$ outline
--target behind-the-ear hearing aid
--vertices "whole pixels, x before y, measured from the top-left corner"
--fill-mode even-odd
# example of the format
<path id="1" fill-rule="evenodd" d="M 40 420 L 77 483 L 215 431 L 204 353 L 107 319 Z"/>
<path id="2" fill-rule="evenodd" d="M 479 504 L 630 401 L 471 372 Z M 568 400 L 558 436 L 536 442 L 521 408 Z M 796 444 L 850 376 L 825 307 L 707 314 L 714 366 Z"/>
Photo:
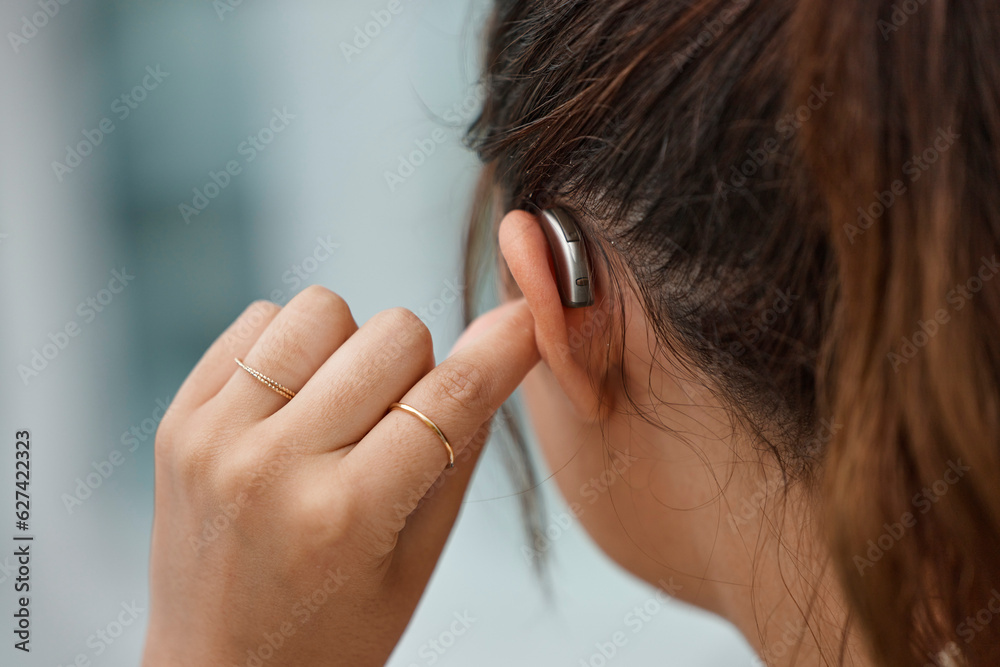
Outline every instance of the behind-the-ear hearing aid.
<path id="1" fill-rule="evenodd" d="M 576 222 L 568 212 L 559 208 L 540 209 L 528 201 L 524 207 L 540 221 L 552 249 L 559 292 L 563 306 L 570 308 L 579 308 L 591 306 L 594 302 L 591 281 L 591 272 L 584 238 Z"/>

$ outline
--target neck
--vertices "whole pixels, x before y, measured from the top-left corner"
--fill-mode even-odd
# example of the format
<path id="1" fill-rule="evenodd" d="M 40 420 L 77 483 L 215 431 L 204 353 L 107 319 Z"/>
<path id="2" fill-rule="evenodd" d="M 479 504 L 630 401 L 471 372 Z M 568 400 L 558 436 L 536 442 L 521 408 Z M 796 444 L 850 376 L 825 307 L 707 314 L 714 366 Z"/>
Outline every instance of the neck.
<path id="1" fill-rule="evenodd" d="M 746 495 L 747 483 L 730 486 L 721 501 L 734 510 L 725 527 L 720 527 L 720 535 L 739 543 L 735 548 L 743 554 L 740 579 L 733 583 L 719 583 L 716 594 L 721 614 L 735 624 L 758 654 L 762 664 L 773 667 L 825 664 L 865 667 L 870 665 L 858 629 L 850 625 L 847 608 L 822 536 L 819 532 L 814 505 L 794 486 L 786 492 L 782 479 L 763 479 L 759 467 L 753 467 L 756 472 L 749 495 L 735 496 L 740 488 Z"/>

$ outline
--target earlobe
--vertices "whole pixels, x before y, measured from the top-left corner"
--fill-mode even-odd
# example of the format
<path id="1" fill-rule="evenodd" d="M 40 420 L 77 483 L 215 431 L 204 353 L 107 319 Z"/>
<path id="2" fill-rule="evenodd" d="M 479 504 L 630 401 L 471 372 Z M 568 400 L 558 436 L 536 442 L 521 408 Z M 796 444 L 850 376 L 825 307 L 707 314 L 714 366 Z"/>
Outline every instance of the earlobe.
<path id="1" fill-rule="evenodd" d="M 582 420 L 590 420 L 599 416 L 601 399 L 588 372 L 590 366 L 588 353 L 595 335 L 605 330 L 597 320 L 602 318 L 602 305 L 583 308 L 567 308 L 563 306 L 558 287 L 552 251 L 545 233 L 538 220 L 530 212 L 515 210 L 508 213 L 502 221 L 499 232 L 500 247 L 511 274 L 532 311 L 536 329 L 536 339 L 542 359 L 550 369 Z"/>

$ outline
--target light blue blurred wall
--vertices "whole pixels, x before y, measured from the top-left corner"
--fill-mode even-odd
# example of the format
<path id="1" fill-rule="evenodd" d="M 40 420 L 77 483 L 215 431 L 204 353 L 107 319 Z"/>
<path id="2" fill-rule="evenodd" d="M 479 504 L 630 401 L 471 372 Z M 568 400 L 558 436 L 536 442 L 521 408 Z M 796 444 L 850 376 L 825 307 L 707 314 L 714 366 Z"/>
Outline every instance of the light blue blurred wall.
<path id="1" fill-rule="evenodd" d="M 350 58 L 343 50 L 388 2 L 247 1 L 220 15 L 210 0 L 157 1 L 70 0 L 23 44 L 0 43 L 0 81 L 5 92 L 0 127 L 0 373 L 0 435 L 28 427 L 33 432 L 33 650 L 29 657 L 0 644 L 0 665 L 62 665 L 83 653 L 97 665 L 134 665 L 141 653 L 145 614 L 99 655 L 94 632 L 115 619 L 123 602 L 145 607 L 148 546 L 152 512 L 152 437 L 158 402 L 168 401 L 204 348 L 255 297 L 285 301 L 301 288 L 297 272 L 346 296 L 359 322 L 385 308 L 402 305 L 425 314 L 442 358 L 459 332 L 461 313 L 436 302 L 443 292 L 461 290 L 461 233 L 478 167 L 448 119 L 468 123 L 475 94 L 479 32 L 488 3 L 463 0 L 402 0 L 402 11 Z M 727 626 L 674 603 L 664 606 L 638 634 L 623 622 L 630 608 L 648 603 L 654 594 L 607 563 L 573 522 L 563 527 L 564 508 L 552 497 L 545 522 L 553 534 L 555 601 L 546 604 L 526 558 L 517 505 L 495 450 L 486 456 L 438 572 L 391 665 L 601 665 L 595 645 L 626 629 L 630 641 L 608 665 L 746 665 L 751 661 L 742 643 Z M 73 322 L 80 329 L 38 375 L 23 380 L 17 369 Z M 181 211 L 233 159 L 241 167 L 202 212 L 186 221 Z M 67 508 L 65 498 L 118 449 L 125 459 L 82 503 Z M 70 173 L 52 167 L 106 119 L 115 127 Z M 5 0 L 0 9 L 2 33 L 18 32 L 41 9 L 34 1 Z M 276 109 L 295 117 L 252 162 L 242 144 L 269 124 Z M 100 296 L 116 269 L 136 277 L 98 313 L 78 304 Z M 401 182 L 387 183 L 386 175 L 431 141 L 435 150 Z M 0 599 L 4 610 L 13 610 L 12 582 L 0 555 Z M 455 613 L 476 619 L 442 654 Z M 0 461 L 0 489 L 12 489 L 12 466 Z M 120 98 L 145 80 L 148 88 L 141 103 Z"/>

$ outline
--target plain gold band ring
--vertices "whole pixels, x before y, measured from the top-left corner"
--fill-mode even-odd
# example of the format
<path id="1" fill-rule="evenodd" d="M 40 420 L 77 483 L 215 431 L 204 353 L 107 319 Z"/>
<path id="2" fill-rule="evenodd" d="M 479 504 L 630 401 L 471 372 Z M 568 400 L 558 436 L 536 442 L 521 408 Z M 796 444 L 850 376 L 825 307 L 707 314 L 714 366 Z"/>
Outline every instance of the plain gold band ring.
<path id="1" fill-rule="evenodd" d="M 291 400 L 297 393 L 283 386 L 259 371 L 246 365 L 237 357 L 235 360 L 240 367 L 256 379 L 286 399 Z"/>
<path id="2" fill-rule="evenodd" d="M 449 461 L 447 468 L 454 468 L 454 452 L 452 447 L 447 438 L 438 426 L 430 419 L 420 411 L 408 405 L 401 403 L 392 403 L 388 411 L 399 410 L 409 413 L 416 417 L 433 431 L 441 441 L 446 449 Z"/>

